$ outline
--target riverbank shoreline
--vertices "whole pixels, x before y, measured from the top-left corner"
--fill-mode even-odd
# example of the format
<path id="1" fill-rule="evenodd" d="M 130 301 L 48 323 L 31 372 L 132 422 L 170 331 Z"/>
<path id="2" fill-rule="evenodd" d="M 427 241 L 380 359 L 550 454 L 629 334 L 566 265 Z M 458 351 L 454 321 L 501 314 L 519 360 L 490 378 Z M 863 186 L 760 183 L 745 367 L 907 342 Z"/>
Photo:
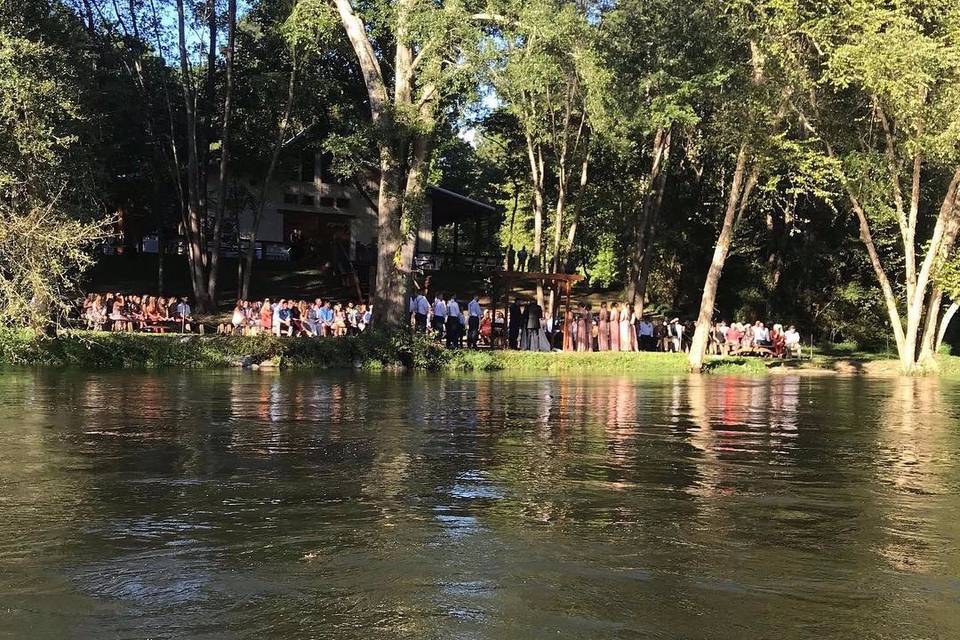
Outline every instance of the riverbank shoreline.
<path id="1" fill-rule="evenodd" d="M 353 337 L 316 339 L 306 338 L 280 338 L 273 336 L 165 335 L 77 331 L 65 332 L 54 338 L 38 338 L 28 331 L 0 330 L 0 364 L 13 365 L 107 369 L 219 369 L 237 367 L 264 369 L 395 369 L 445 371 L 507 371 L 592 374 L 626 373 L 648 375 L 675 375 L 688 373 L 686 354 L 613 352 L 589 353 L 449 350 L 423 336 L 404 334 L 390 336 L 374 333 Z M 723 375 L 860 375 L 872 377 L 888 377 L 900 375 L 896 360 L 819 354 L 813 358 L 781 361 L 751 357 L 709 357 L 706 372 Z M 960 357 L 940 355 L 935 375 L 960 378 Z"/>

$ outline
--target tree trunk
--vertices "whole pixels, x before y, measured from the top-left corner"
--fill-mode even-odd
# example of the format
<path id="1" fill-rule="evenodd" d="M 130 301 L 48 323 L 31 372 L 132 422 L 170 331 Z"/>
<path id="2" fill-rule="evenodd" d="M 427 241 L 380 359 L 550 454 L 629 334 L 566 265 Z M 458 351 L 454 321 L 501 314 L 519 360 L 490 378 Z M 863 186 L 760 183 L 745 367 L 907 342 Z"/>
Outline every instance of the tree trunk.
<path id="1" fill-rule="evenodd" d="M 287 94 L 283 115 L 280 121 L 274 142 L 268 166 L 254 210 L 251 231 L 251 237 L 242 260 L 242 276 L 239 280 L 238 299 L 249 299 L 251 279 L 256 251 L 256 241 L 266 204 L 268 192 L 283 145 L 284 137 L 286 133 L 294 99 L 298 66 L 296 51 L 293 51 L 290 74 L 288 79 Z"/>
<path id="2" fill-rule="evenodd" d="M 660 175 L 666 173 L 663 164 L 664 156 L 669 153 L 670 141 L 670 130 L 660 127 L 655 131 L 652 146 L 652 155 L 639 213 L 634 219 L 633 232 L 633 245 L 630 257 L 626 297 L 632 304 L 636 301 L 644 257 L 650 244 L 647 236 L 653 225 L 650 217 L 654 214 L 657 187 L 661 185 Z"/>
<path id="3" fill-rule="evenodd" d="M 691 370 L 698 372 L 702 370 L 717 291 L 723 267 L 730 248 L 737 223 L 745 208 L 757 177 L 757 169 L 753 169 L 749 177 L 745 179 L 748 156 L 747 146 L 744 142 L 740 148 L 729 194 L 723 223 L 710 266 L 706 277 L 696 326 L 689 353 L 689 361 Z"/>
<path id="4" fill-rule="evenodd" d="M 205 250 L 202 239 L 199 168 L 196 113 L 194 107 L 194 93 L 190 76 L 185 31 L 184 0 L 177 0 L 178 32 L 180 59 L 180 69 L 182 77 L 187 132 L 188 154 L 187 174 L 188 178 L 188 193 L 186 218 L 184 224 L 188 248 L 188 259 L 196 307 L 201 312 L 207 312 L 210 308 L 205 269 Z"/>
<path id="5" fill-rule="evenodd" d="M 405 318 L 408 273 L 403 272 L 401 251 L 404 241 L 401 231 L 402 201 L 401 187 L 402 173 L 393 156 L 395 152 L 384 144 L 380 152 L 381 179 L 379 184 L 377 244 L 377 268 L 375 286 L 373 297 L 373 324 L 381 328 L 395 328 L 403 326 Z"/>
<path id="6" fill-rule="evenodd" d="M 544 182 L 544 164 L 542 152 L 529 133 L 526 136 L 528 158 L 531 171 L 531 184 L 533 192 L 534 234 L 534 245 L 531 249 L 530 258 L 536 262 L 538 269 L 542 271 L 542 237 L 545 201 Z M 538 281 L 536 287 L 537 302 L 543 309 L 544 299 L 542 282 Z"/>
<path id="7" fill-rule="evenodd" d="M 938 334 L 938 330 L 943 293 L 941 288 L 936 286 L 931 292 L 924 321 L 924 328 L 920 343 L 920 351 L 918 359 L 918 363 L 922 364 L 932 360 L 936 352 L 936 339 Z"/>
<path id="8" fill-rule="evenodd" d="M 667 129 L 665 138 L 662 143 L 662 152 L 660 158 L 660 164 L 655 176 L 653 196 L 649 204 L 649 208 L 647 237 L 643 247 L 643 258 L 637 278 L 635 296 L 630 300 L 635 303 L 639 302 L 641 308 L 645 308 L 647 287 L 658 229 L 663 198 L 669 174 L 669 162 L 671 149 L 672 129 Z"/>
<path id="9" fill-rule="evenodd" d="M 936 339 L 934 352 L 938 352 L 943 342 L 945 335 L 950 323 L 960 308 L 960 303 L 954 302 L 950 306 L 944 313 L 939 326 Z"/>
<path id="10" fill-rule="evenodd" d="M 213 223 L 213 234 L 211 243 L 208 279 L 208 292 L 211 304 L 216 306 L 222 235 L 222 226 L 226 202 L 231 128 L 231 103 L 233 83 L 233 62 L 235 45 L 236 9 L 236 0 L 228 0 L 227 48 L 225 55 L 225 73 L 224 106 L 221 140 L 221 154 L 219 170 L 218 198 Z"/>

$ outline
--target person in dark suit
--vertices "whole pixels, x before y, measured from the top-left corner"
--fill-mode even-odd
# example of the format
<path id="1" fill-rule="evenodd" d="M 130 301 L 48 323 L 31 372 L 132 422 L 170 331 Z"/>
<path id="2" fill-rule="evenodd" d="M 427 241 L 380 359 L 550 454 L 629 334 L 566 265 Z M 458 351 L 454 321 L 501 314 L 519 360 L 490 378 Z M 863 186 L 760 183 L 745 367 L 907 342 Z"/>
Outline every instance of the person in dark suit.
<path id="1" fill-rule="evenodd" d="M 522 315 L 523 319 L 524 335 L 522 342 L 522 347 L 526 350 L 539 350 L 540 336 L 541 329 L 542 309 L 535 300 L 531 300 L 525 307 Z"/>
<path id="2" fill-rule="evenodd" d="M 515 298 L 508 308 L 508 341 L 510 349 L 519 349 L 519 340 L 522 316 L 522 310 L 518 299 Z"/>

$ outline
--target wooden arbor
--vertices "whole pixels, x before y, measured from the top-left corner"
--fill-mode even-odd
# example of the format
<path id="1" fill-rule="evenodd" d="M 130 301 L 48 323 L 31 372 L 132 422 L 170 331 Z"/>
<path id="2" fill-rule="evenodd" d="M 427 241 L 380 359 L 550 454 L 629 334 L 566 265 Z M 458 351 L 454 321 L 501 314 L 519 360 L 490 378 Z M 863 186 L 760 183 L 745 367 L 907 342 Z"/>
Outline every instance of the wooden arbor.
<path id="1" fill-rule="evenodd" d="M 572 284 L 585 279 L 583 275 L 575 274 L 509 271 L 495 271 L 492 275 L 491 303 L 493 316 L 495 317 L 500 297 L 504 297 L 504 308 L 509 308 L 509 300 L 516 286 L 520 283 L 542 284 L 547 289 L 557 284 L 564 301 L 563 350 L 572 350 L 572 337 L 570 333 L 570 322 L 572 315 L 570 308 L 570 296 Z"/>

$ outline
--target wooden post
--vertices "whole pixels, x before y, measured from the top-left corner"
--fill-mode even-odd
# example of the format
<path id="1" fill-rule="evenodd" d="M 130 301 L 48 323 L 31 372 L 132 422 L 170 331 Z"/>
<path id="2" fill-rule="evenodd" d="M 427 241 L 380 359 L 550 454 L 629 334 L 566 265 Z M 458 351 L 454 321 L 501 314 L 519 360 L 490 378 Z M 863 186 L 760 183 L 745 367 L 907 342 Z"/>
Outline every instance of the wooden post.
<path id="1" fill-rule="evenodd" d="M 566 350 L 572 341 L 572 337 L 570 333 L 569 321 L 572 317 L 570 313 L 570 295 L 571 285 L 569 280 L 565 280 L 565 302 L 563 336 L 563 349 Z"/>

